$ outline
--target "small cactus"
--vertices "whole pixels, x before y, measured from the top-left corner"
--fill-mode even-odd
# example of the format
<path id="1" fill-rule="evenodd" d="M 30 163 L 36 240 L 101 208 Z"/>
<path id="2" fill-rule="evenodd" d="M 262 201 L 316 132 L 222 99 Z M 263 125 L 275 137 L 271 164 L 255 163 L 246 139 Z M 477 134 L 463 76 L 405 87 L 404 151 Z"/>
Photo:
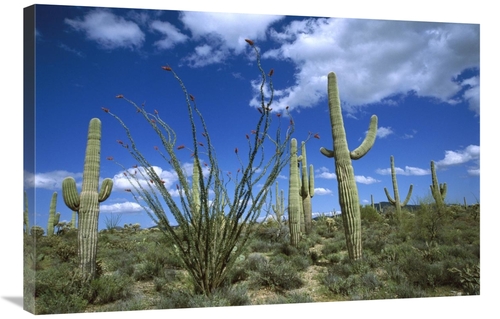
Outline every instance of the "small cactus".
<path id="1" fill-rule="evenodd" d="M 434 161 L 431 161 L 431 163 L 432 185 L 430 185 L 431 193 L 435 201 L 438 206 L 442 206 L 444 203 L 444 199 L 446 195 L 447 191 L 447 185 L 446 183 L 440 184 L 438 182 L 435 165 Z"/>
<path id="2" fill-rule="evenodd" d="M 391 197 L 387 189 L 388 188 L 384 188 L 388 201 L 394 206 L 395 206 L 396 212 L 396 217 L 398 220 L 401 216 L 401 207 L 403 207 L 407 204 L 411 197 L 413 187 L 412 183 L 410 186 L 409 191 L 403 203 L 400 202 L 398 187 L 397 183 L 396 172 L 394 162 L 394 157 L 391 155 L 390 159 L 391 163 L 391 171 L 392 181 L 394 193 L 394 199 Z"/>
<path id="3" fill-rule="evenodd" d="M 309 167 L 309 176 L 307 170 L 307 162 L 306 149 L 305 142 L 301 142 L 301 154 L 298 160 L 301 165 L 301 172 L 302 170 L 301 180 L 300 195 L 302 199 L 302 210 L 304 218 L 304 229 L 306 234 L 310 234 L 312 225 L 312 207 L 311 200 L 314 195 L 314 168 L 312 164 Z"/>
<path id="4" fill-rule="evenodd" d="M 57 197 L 57 192 L 54 192 L 52 196 L 50 207 L 49 214 L 47 229 L 47 236 L 50 236 L 54 235 L 54 226 L 56 226 L 59 222 L 60 213 L 56 213 Z"/>

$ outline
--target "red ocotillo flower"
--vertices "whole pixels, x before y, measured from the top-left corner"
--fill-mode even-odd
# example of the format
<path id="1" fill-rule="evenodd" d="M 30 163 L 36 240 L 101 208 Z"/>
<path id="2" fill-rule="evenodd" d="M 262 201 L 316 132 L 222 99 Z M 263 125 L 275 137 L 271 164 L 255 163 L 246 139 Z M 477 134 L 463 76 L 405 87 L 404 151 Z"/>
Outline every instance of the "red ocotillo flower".
<path id="1" fill-rule="evenodd" d="M 122 173 L 125 175 L 123 176 L 127 176 L 126 172 Z"/>
<path id="2" fill-rule="evenodd" d="M 290 109 L 289 108 L 289 106 L 286 106 L 286 110 Z"/>
<path id="3" fill-rule="evenodd" d="M 113 157 L 109 156 L 108 158 L 107 156 L 107 160 L 113 160 Z"/>
<path id="4" fill-rule="evenodd" d="M 116 98 L 123 98 L 123 95 L 121 94 L 117 95 L 116 94 Z"/>
<path id="5" fill-rule="evenodd" d="M 251 130 L 252 135 L 253 134 L 256 134 L 256 131 L 255 130 Z"/>
<path id="6" fill-rule="evenodd" d="M 271 69 L 268 75 L 269 75 L 270 78 L 274 73 L 274 69 Z"/>
<path id="7" fill-rule="evenodd" d="M 249 39 L 245 39 L 245 40 L 249 45 L 254 46 L 254 42 L 253 41 Z"/>
<path id="8" fill-rule="evenodd" d="M 104 112 L 108 113 L 109 111 L 109 109 L 103 107 L 101 108 Z"/>
<path id="9" fill-rule="evenodd" d="M 281 117 L 281 113 L 277 113 L 276 115 L 277 117 Z"/>
<path id="10" fill-rule="evenodd" d="M 133 168 L 137 168 L 139 166 L 137 165 L 133 165 Z"/>
<path id="11" fill-rule="evenodd" d="M 172 69 L 168 66 L 162 66 L 162 69 L 168 71 L 172 71 Z"/>
<path id="12" fill-rule="evenodd" d="M 124 189 L 124 191 L 129 192 L 131 192 L 131 189 Z"/>
<path id="13" fill-rule="evenodd" d="M 158 114 L 158 112 L 155 108 L 154 113 L 157 114 Z"/>
<path id="14" fill-rule="evenodd" d="M 319 133 L 316 133 L 316 135 L 315 133 L 313 137 L 317 139 L 320 139 Z"/>
<path id="15" fill-rule="evenodd" d="M 235 152 L 237 155 L 238 151 L 238 148 L 235 148 Z"/>
<path id="16" fill-rule="evenodd" d="M 249 135 L 247 134 L 245 134 L 247 140 L 248 138 L 249 140 Z"/>
<path id="17" fill-rule="evenodd" d="M 182 149 L 186 147 L 183 145 L 179 145 L 177 148 L 177 150 L 181 150 Z"/>
<path id="18" fill-rule="evenodd" d="M 194 101 L 195 99 L 193 95 L 189 94 L 189 97 L 191 101 Z"/>
<path id="19" fill-rule="evenodd" d="M 122 145 L 123 145 L 123 141 L 119 140 L 117 140 L 117 144 L 118 143 Z"/>
<path id="20" fill-rule="evenodd" d="M 198 142 L 198 143 L 200 146 L 204 147 L 204 144 L 202 142 Z"/>
<path id="21" fill-rule="evenodd" d="M 156 146 L 153 147 L 155 148 L 153 149 L 158 150 L 158 147 Z"/>

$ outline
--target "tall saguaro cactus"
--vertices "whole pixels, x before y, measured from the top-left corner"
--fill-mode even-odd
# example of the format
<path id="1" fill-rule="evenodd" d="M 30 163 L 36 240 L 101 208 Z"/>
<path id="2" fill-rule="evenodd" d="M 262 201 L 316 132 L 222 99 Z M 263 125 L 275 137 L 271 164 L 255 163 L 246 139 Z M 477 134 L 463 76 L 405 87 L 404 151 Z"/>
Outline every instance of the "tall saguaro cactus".
<path id="1" fill-rule="evenodd" d="M 297 144 L 297 140 L 293 137 L 290 142 L 290 168 L 288 200 L 288 211 L 290 234 L 290 241 L 291 245 L 296 247 L 300 240 L 300 215 L 301 211 L 300 206 L 299 188 L 300 182 L 298 167 Z"/>
<path id="2" fill-rule="evenodd" d="M 110 195 L 112 190 L 113 182 L 110 178 L 104 179 L 101 186 L 100 191 L 98 191 L 100 164 L 101 134 L 101 121 L 97 118 L 92 118 L 89 124 L 88 138 L 84 164 L 82 191 L 78 194 L 75 181 L 71 176 L 64 179 L 62 186 L 64 202 L 72 210 L 78 212 L 78 253 L 80 261 L 80 268 L 84 280 L 90 280 L 95 277 L 96 269 L 97 241 L 99 210 L 99 203 L 105 201 Z"/>
<path id="3" fill-rule="evenodd" d="M 276 191 L 276 204 L 271 206 L 274 212 L 276 217 L 276 221 L 277 221 L 279 225 L 281 225 L 284 214 L 285 209 L 284 202 L 284 191 L 279 192 L 279 188 L 278 183 L 277 181 L 275 185 Z"/>
<path id="4" fill-rule="evenodd" d="M 399 219 L 401 215 L 401 207 L 403 207 L 407 204 L 411 197 L 413 187 L 412 183 L 410 186 L 409 191 L 403 203 L 400 202 L 398 187 L 394 162 L 394 157 L 391 155 L 390 159 L 391 163 L 391 171 L 392 181 L 394 193 L 394 199 L 391 197 L 387 189 L 388 188 L 384 188 L 388 201 L 394 206 L 395 206 L 396 212 L 396 218 Z"/>
<path id="5" fill-rule="evenodd" d="M 378 120 L 376 114 L 371 117 L 368 133 L 360 146 L 352 151 L 349 150 L 344 127 L 338 90 L 336 74 L 332 72 L 328 74 L 328 98 L 334 150 L 329 150 L 322 147 L 319 151 L 324 155 L 335 160 L 335 165 L 338 184 L 339 199 L 349 257 L 352 260 L 362 259 L 361 226 L 361 218 L 358 192 L 351 160 L 356 160 L 361 158 L 370 150 L 374 143 L 376 137 Z"/>
<path id="6" fill-rule="evenodd" d="M 442 206 L 444 203 L 444 199 L 446 195 L 447 191 L 447 185 L 446 183 L 440 184 L 438 182 L 435 165 L 434 161 L 431 161 L 431 163 L 432 185 L 430 185 L 431 193 L 437 205 L 438 206 Z"/>
<path id="7" fill-rule="evenodd" d="M 299 158 L 301 165 L 301 169 L 302 173 L 301 180 L 300 195 L 302 199 L 302 203 L 305 228 L 305 233 L 308 234 L 311 232 L 312 218 L 312 208 L 311 199 L 314 195 L 314 168 L 312 164 L 309 167 L 309 176 L 307 170 L 307 162 L 306 149 L 305 142 L 301 142 L 301 154 Z"/>

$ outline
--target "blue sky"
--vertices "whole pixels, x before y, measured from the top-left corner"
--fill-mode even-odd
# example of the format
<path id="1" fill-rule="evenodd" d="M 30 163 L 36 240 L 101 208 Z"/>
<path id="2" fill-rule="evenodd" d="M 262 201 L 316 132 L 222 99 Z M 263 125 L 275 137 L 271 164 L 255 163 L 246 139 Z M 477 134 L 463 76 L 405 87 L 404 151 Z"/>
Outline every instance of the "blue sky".
<path id="1" fill-rule="evenodd" d="M 282 112 L 288 105 L 297 127 L 294 136 L 300 143 L 310 132 L 319 134 L 320 139 L 311 139 L 307 145 L 308 163 L 315 166 L 315 195 L 312 201 L 314 213 L 339 211 L 334 162 L 319 153 L 319 147 L 333 147 L 326 95 L 326 74 L 331 71 L 337 72 L 345 126 L 350 150 L 356 148 L 364 138 L 372 113 L 379 118 L 378 134 L 374 146 L 364 158 L 353 162 L 361 204 L 369 204 L 372 194 L 375 202 L 386 201 L 385 186 L 393 195 L 390 171 L 390 156 L 394 155 L 400 196 L 404 198 L 413 183 L 412 204 L 430 196 L 430 160 L 437 162 L 439 182 L 448 184 L 447 203 L 475 203 L 480 197 L 480 108 L 479 25 L 463 23 L 434 23 L 259 14 L 236 14 L 181 11 L 61 6 L 38 6 L 36 16 L 36 126 L 35 171 L 24 171 L 24 187 L 29 193 L 31 223 L 46 227 L 51 196 L 55 190 L 59 194 L 57 208 L 62 220 L 70 221 L 71 213 L 62 200 L 61 181 L 69 175 L 81 182 L 88 124 L 91 118 L 98 117 L 102 120 L 101 178 L 114 178 L 114 192 L 101 206 L 100 228 L 105 227 L 105 220 L 115 214 L 121 214 L 121 224 L 138 222 L 145 228 L 153 225 L 150 218 L 124 189 L 129 188 L 120 167 L 105 158 L 111 156 L 128 168 L 136 163 L 116 141 L 126 139 L 124 132 L 115 120 L 101 110 L 102 106 L 122 117 L 133 130 L 143 152 L 161 171 L 167 185 L 175 189 L 175 177 L 155 154 L 153 147 L 158 144 L 152 131 L 144 130 L 127 103 L 114 97 L 119 93 L 151 110 L 157 109 L 176 130 L 180 144 L 188 144 L 190 133 L 181 90 L 161 66 L 169 64 L 183 80 L 189 92 L 195 96 L 216 147 L 221 168 L 230 171 L 235 169 L 234 148 L 245 144 L 245 136 L 257 119 L 255 81 L 259 76 L 252 53 L 244 38 L 252 39 L 261 50 L 263 69 L 274 69 L 273 81 L 276 95 L 273 111 Z M 288 189 L 288 167 L 278 180 L 281 189 Z M 188 164 L 189 155 L 181 155 Z"/>

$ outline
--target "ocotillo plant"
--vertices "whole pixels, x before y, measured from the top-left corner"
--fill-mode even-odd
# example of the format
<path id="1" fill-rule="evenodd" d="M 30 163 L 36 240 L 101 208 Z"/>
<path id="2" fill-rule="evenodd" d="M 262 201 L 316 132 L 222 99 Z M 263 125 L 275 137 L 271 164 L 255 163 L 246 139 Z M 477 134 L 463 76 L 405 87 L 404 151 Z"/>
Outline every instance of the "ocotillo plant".
<path id="1" fill-rule="evenodd" d="M 23 221 L 25 234 L 29 235 L 29 217 L 28 198 L 27 193 L 28 192 L 24 191 L 24 204 Z"/>
<path id="2" fill-rule="evenodd" d="M 435 165 L 434 161 L 431 161 L 431 163 L 432 185 L 430 185 L 431 193 L 435 201 L 437 206 L 440 207 L 444 204 L 444 199 L 446 195 L 447 191 L 447 185 L 446 183 L 440 184 L 438 182 Z"/>
<path id="3" fill-rule="evenodd" d="M 334 158 L 338 185 L 339 199 L 349 257 L 352 260 L 362 259 L 361 226 L 360 207 L 357 187 L 351 160 L 356 160 L 361 158 L 370 150 L 374 143 L 376 136 L 378 120 L 376 114 L 371 117 L 368 133 L 360 146 L 353 151 L 349 152 L 343 120 L 338 90 L 336 74 L 332 72 L 328 74 L 328 101 L 329 107 L 333 141 L 333 150 L 329 150 L 321 147 L 320 152 L 324 155 L 330 158 Z"/>
<path id="4" fill-rule="evenodd" d="M 297 142 L 295 138 L 292 138 L 290 145 L 290 166 L 289 181 L 288 204 L 288 218 L 290 233 L 290 244 L 296 248 L 299 242 L 301 234 L 300 229 L 300 223 L 301 205 L 299 193 L 300 191 L 300 180 L 298 166 L 297 146 Z"/>
<path id="5" fill-rule="evenodd" d="M 301 173 L 301 180 L 300 195 L 302 199 L 302 211 L 304 218 L 305 233 L 310 235 L 312 224 L 312 207 L 311 200 L 314 195 L 314 168 L 312 164 L 309 167 L 309 174 L 308 176 L 307 167 L 306 143 L 302 141 L 301 146 L 301 153 L 300 157 Z"/>
<path id="6" fill-rule="evenodd" d="M 260 97 L 261 105 L 256 112 L 256 123 L 246 135 L 247 151 L 243 151 L 241 147 L 234 149 L 235 161 L 240 164 L 236 173 L 229 175 L 220 168 L 208 128 L 195 98 L 186 88 L 180 78 L 170 66 L 162 66 L 179 84 L 184 96 L 191 132 L 190 137 L 182 136 L 192 141 L 178 143 L 175 131 L 161 116 L 161 110 L 152 112 L 146 110 L 145 105 L 138 105 L 121 94 L 115 97 L 126 101 L 132 105 L 134 110 L 149 124 L 161 143 L 155 148 L 175 173 L 178 180 L 176 196 L 168 189 L 149 161 L 143 154 L 134 140 L 131 130 L 119 116 L 104 107 L 103 111 L 114 117 L 122 126 L 130 144 L 120 143 L 137 162 L 137 168 L 128 169 L 122 166 L 131 186 L 130 191 L 138 203 L 143 207 L 159 228 L 175 245 L 174 250 L 185 269 L 191 277 L 196 292 L 209 296 L 222 285 L 232 267 L 245 248 L 264 205 L 268 204 L 268 193 L 282 169 L 288 164 L 288 146 L 294 127 L 292 119 L 288 128 L 281 128 L 282 117 L 270 113 L 274 94 L 271 77 L 275 71 L 266 74 L 261 65 L 259 50 L 251 40 L 246 40 L 257 56 L 256 63 L 261 74 Z M 190 152 L 199 175 L 190 183 L 181 159 L 182 155 L 186 150 Z M 178 227 L 172 226 L 164 207 L 168 207 L 168 211 L 174 218 Z M 272 118 L 277 119 L 278 123 L 275 134 L 273 133 Z M 264 150 L 273 150 L 269 153 L 264 155 Z M 245 164 L 241 157 L 246 153 Z M 231 188 L 226 187 L 231 182 Z"/>
<path id="7" fill-rule="evenodd" d="M 100 212 L 99 203 L 104 201 L 110 196 L 113 185 L 112 179 L 108 178 L 103 180 L 100 190 L 98 192 L 100 169 L 101 137 L 101 121 L 97 118 L 92 118 L 89 124 L 88 138 L 85 156 L 82 189 L 79 195 L 76 186 L 76 181 L 71 176 L 64 179 L 62 184 L 63 198 L 66 205 L 72 210 L 78 212 L 78 245 L 79 267 L 83 280 L 87 281 L 95 278 L 96 272 L 97 243 L 99 210 Z"/>
<path id="8" fill-rule="evenodd" d="M 56 214 L 57 196 L 57 192 L 54 192 L 52 196 L 51 202 L 50 205 L 48 222 L 47 229 L 47 236 L 51 236 L 54 235 L 54 227 L 59 221 L 59 213 Z"/>
<path id="9" fill-rule="evenodd" d="M 403 207 L 407 204 L 411 197 L 413 187 L 412 183 L 410 186 L 409 191 L 403 203 L 400 202 L 398 187 L 397 183 L 396 172 L 394 162 L 394 157 L 391 155 L 390 159 L 391 163 L 391 171 L 392 181 L 394 193 L 394 199 L 391 197 L 387 189 L 388 188 L 384 188 L 388 201 L 394 206 L 395 206 L 396 214 L 396 218 L 398 221 L 401 216 L 401 207 Z"/>

